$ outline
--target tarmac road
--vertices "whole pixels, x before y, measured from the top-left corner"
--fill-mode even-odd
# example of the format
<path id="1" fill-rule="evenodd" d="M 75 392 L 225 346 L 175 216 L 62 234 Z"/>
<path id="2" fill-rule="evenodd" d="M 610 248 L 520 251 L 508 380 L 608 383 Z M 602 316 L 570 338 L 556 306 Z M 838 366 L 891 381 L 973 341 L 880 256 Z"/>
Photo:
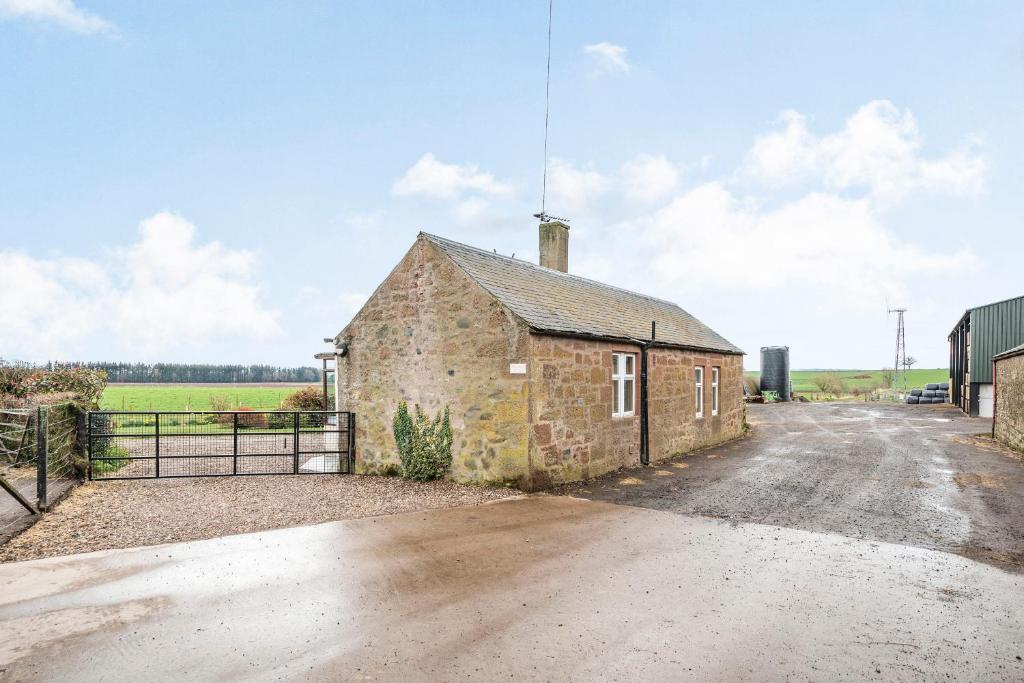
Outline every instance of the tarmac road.
<path id="1" fill-rule="evenodd" d="M 754 426 L 749 437 L 652 466 L 613 474 L 585 484 L 566 487 L 561 492 L 597 500 L 744 522 L 754 522 L 953 552 L 1015 571 L 1024 571 L 1024 462 L 1015 454 L 975 435 L 991 431 L 990 419 L 970 418 L 952 406 L 916 406 L 870 403 L 789 403 L 748 406 L 748 421 Z"/>

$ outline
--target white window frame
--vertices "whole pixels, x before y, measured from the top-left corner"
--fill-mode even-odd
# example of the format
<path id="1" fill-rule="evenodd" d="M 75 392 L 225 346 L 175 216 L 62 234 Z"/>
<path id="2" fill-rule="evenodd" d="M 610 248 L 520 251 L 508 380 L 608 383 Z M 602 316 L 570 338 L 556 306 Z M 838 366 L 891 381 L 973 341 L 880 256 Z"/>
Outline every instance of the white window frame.
<path id="1" fill-rule="evenodd" d="M 711 369 L 712 373 L 711 375 L 712 385 L 712 408 L 711 412 L 712 416 L 717 416 L 719 412 L 719 388 L 720 368 L 716 366 Z"/>
<path id="2" fill-rule="evenodd" d="M 694 366 L 695 373 L 694 377 L 695 381 L 695 399 L 696 417 L 701 419 L 704 415 L 704 397 L 703 393 L 704 383 L 704 366 Z"/>
<path id="3" fill-rule="evenodd" d="M 614 395 L 612 409 L 612 416 L 616 418 L 623 417 L 631 417 L 635 415 L 636 391 L 636 354 L 621 352 L 612 352 L 612 378 Z M 628 380 L 632 380 L 633 394 L 633 410 L 626 411 L 621 409 L 625 407 L 625 387 Z M 626 373 L 626 357 L 632 357 L 633 373 Z M 619 406 L 620 410 L 616 412 L 615 405 Z"/>

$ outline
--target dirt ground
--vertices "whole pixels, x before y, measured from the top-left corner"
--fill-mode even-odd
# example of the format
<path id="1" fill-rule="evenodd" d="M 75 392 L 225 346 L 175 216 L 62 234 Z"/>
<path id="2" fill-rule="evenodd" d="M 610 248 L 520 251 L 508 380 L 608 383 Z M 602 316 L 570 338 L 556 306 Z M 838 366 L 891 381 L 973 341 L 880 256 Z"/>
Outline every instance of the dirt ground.
<path id="1" fill-rule="evenodd" d="M 519 495 L 517 490 L 458 485 L 448 482 L 417 483 L 398 478 L 311 474 L 299 475 L 90 482 L 74 490 L 67 499 L 30 528 L 0 547 L 0 563 L 113 548 L 126 548 L 199 539 L 336 520 L 474 504 Z"/>
<path id="2" fill-rule="evenodd" d="M 754 428 L 747 438 L 647 467 L 619 472 L 585 484 L 562 487 L 561 493 L 602 501 L 741 522 L 752 522 L 951 552 L 1016 571 L 1024 571 L 1024 465 L 1020 455 L 977 435 L 991 430 L 991 420 L 968 417 L 954 407 L 851 403 L 788 403 L 748 406 L 748 420 Z"/>

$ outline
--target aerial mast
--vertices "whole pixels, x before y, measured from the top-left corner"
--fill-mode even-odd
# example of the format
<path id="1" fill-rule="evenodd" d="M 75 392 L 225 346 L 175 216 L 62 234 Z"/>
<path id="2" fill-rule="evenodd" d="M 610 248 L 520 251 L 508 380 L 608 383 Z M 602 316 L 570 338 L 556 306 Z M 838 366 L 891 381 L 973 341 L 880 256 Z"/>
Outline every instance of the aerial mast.
<path id="1" fill-rule="evenodd" d="M 552 220 L 557 220 L 568 224 L 569 218 L 553 216 L 546 212 L 546 189 L 548 157 L 549 116 L 550 106 L 550 83 L 551 61 L 551 44 L 553 17 L 553 0 L 549 0 L 549 10 L 547 40 L 547 58 L 546 79 L 543 158 L 542 193 L 541 208 L 539 212 L 532 215 L 543 223 Z"/>

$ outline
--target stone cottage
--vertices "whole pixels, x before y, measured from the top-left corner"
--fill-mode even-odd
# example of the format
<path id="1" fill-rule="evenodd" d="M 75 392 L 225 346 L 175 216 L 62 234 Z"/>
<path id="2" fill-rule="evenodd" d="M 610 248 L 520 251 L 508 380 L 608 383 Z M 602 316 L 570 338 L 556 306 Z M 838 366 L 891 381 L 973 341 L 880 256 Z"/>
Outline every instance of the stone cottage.
<path id="1" fill-rule="evenodd" d="M 555 220 L 540 224 L 540 266 L 421 232 L 412 247 L 336 339 L 336 408 L 357 413 L 357 473 L 384 472 L 399 463 L 390 425 L 399 401 L 419 404 L 432 414 L 449 406 L 454 436 L 452 477 L 459 482 L 513 483 L 527 490 L 594 477 L 624 466 L 652 462 L 736 437 L 743 430 L 742 351 L 675 304 L 568 274 L 568 226 Z"/>

